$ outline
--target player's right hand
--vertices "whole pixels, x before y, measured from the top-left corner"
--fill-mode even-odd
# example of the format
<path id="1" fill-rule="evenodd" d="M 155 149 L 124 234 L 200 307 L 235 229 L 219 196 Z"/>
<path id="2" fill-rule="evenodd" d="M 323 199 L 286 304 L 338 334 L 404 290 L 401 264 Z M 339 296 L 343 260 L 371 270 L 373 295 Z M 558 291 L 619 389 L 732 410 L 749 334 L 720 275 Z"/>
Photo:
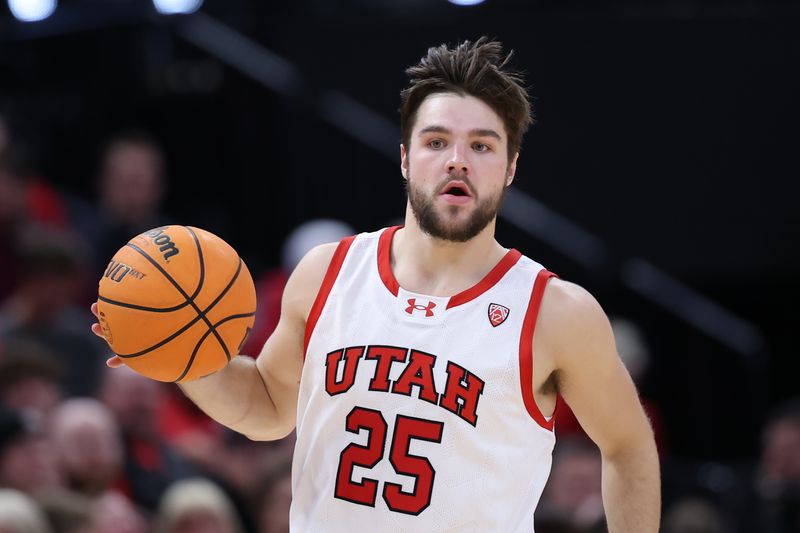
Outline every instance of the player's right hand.
<path id="1" fill-rule="evenodd" d="M 117 356 L 115 355 L 107 359 L 106 364 L 112 368 L 116 368 L 123 365 L 125 363 Z M 96 322 L 91 325 L 91 331 L 96 335 L 101 338 L 105 341 L 108 342 L 105 336 L 103 335 L 101 327 L 99 323 Z M 91 305 L 90 310 L 95 317 L 98 318 L 98 306 L 96 302 Z"/>

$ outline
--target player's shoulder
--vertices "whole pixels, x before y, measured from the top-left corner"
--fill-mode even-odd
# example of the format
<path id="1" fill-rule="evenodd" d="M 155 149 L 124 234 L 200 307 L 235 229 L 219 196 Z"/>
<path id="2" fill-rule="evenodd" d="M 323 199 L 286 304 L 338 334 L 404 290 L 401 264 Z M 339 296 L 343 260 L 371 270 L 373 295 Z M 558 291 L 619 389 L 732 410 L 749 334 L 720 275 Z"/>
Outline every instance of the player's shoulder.
<path id="1" fill-rule="evenodd" d="M 283 301 L 284 311 L 293 312 L 300 316 L 307 316 L 321 286 L 328 268 L 337 249 L 339 242 L 320 244 L 311 249 L 300 261 L 291 274 L 284 290 Z"/>
<path id="2" fill-rule="evenodd" d="M 297 265 L 296 270 L 303 274 L 307 274 L 317 272 L 321 270 L 323 274 L 327 269 L 339 245 L 338 241 L 317 245 L 308 252 Z"/>
<path id="3" fill-rule="evenodd" d="M 562 317 L 574 316 L 577 313 L 581 315 L 585 313 L 591 314 L 603 311 L 599 303 L 593 295 L 583 287 L 575 283 L 555 277 L 549 280 L 546 288 L 542 304 L 544 310 L 546 305 L 549 312 L 557 316 Z"/>
<path id="4" fill-rule="evenodd" d="M 537 332 L 541 332 L 555 352 L 573 352 L 577 346 L 588 345 L 601 339 L 607 339 L 610 328 L 607 316 L 596 298 L 585 288 L 575 283 L 557 278 L 551 278 L 544 293 L 537 323 Z"/>
<path id="5" fill-rule="evenodd" d="M 334 242 L 318 245 L 311 249 L 300 261 L 290 276 L 290 282 L 294 281 L 298 288 L 309 288 L 308 285 L 316 285 L 317 289 L 321 283 L 338 247 L 339 243 Z"/>

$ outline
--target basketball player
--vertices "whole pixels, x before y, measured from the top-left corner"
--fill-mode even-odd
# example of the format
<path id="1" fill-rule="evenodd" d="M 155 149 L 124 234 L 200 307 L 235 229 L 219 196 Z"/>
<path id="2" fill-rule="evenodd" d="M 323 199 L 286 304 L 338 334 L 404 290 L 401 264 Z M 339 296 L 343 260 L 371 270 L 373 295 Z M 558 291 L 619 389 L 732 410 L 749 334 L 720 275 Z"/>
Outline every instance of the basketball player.
<path id="1" fill-rule="evenodd" d="M 401 94 L 401 171 L 409 191 L 405 225 L 349 238 L 313 249 L 297 266 L 284 292 L 280 322 L 257 359 L 235 358 L 224 370 L 181 386 L 187 395 L 215 420 L 254 439 L 278 439 L 297 429 L 293 469 L 292 531 L 520 532 L 533 530 L 533 513 L 550 471 L 554 439 L 552 414 L 559 396 L 567 402 L 602 453 L 605 509 L 611 532 L 657 532 L 660 506 L 658 462 L 652 433 L 631 380 L 618 357 L 607 317 L 593 297 L 580 287 L 557 278 L 534 261 L 500 245 L 494 238 L 496 216 L 505 190 L 514 180 L 522 135 L 532 121 L 529 102 L 520 77 L 508 71 L 499 43 L 482 40 L 430 49 L 418 65 L 408 69 L 412 84 Z"/>

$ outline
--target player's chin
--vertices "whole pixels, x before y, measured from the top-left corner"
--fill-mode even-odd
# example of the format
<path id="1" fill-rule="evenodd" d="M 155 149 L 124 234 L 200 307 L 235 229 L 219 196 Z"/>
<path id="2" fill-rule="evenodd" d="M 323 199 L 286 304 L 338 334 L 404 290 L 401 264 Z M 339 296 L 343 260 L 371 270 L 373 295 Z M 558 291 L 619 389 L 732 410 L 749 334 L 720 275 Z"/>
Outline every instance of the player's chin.
<path id="1" fill-rule="evenodd" d="M 470 217 L 466 216 L 451 216 L 449 217 L 443 217 L 438 225 L 438 235 L 446 240 L 457 242 L 463 242 L 469 239 L 464 236 L 469 233 L 470 221 Z"/>
<path id="2" fill-rule="evenodd" d="M 469 204 L 465 205 L 442 205 L 440 211 L 440 219 L 448 226 L 458 227 L 468 225 L 474 217 L 477 209 L 474 204 Z"/>

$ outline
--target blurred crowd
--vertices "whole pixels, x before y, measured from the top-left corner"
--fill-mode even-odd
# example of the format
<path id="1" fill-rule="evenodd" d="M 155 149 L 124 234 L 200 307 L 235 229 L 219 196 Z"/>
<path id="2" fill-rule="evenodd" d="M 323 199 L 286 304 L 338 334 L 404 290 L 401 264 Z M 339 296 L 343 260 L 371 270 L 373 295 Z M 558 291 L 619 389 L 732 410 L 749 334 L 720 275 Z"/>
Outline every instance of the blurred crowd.
<path id="1" fill-rule="evenodd" d="M 188 401 L 176 386 L 152 381 L 124 368 L 110 370 L 103 364 L 110 353 L 104 342 L 91 334 L 89 304 L 96 299 L 97 282 L 113 254 L 134 235 L 172 221 L 161 207 L 168 184 L 164 154 L 155 138 L 144 131 L 126 131 L 109 138 L 98 161 L 93 197 L 80 197 L 59 189 L 39 173 L 34 154 L 0 117 L 0 533 L 268 533 L 288 531 L 293 437 L 273 442 L 253 442 L 211 421 Z M 664 483 L 664 533 L 800 533 L 800 399 L 783 405 L 770 415 L 762 433 L 761 455 L 742 465 L 695 463 L 672 457 L 657 405 L 644 396 L 643 402 L 653 424 L 661 454 Z M 563 403 L 556 413 L 557 442 L 552 472 L 536 516 L 537 533 L 605 532 L 601 485 L 602 457 Z M 281 292 L 290 272 L 305 252 L 316 244 L 338 240 L 355 231 L 338 221 L 318 220 L 301 225 L 286 238 L 281 266 L 255 274 L 259 305 L 255 327 L 242 352 L 254 357 L 277 323 Z M 643 332 L 630 319 L 611 319 L 621 357 L 637 383 L 647 376 L 650 355 Z M 742 432 L 755 431 L 749 421 L 742 419 Z"/>
<path id="2" fill-rule="evenodd" d="M 107 140 L 98 167 L 94 199 L 80 198 L 59 189 L 38 173 L 31 149 L 18 141 L 0 118 L 0 530 L 4 533 L 131 533 L 160 532 L 231 533 L 288 531 L 288 511 L 291 498 L 290 468 L 293 438 L 267 443 L 252 442 L 211 421 L 183 396 L 177 387 L 144 378 L 125 367 L 111 371 L 104 364 L 110 353 L 104 342 L 91 333 L 90 303 L 96 299 L 97 282 L 116 251 L 139 232 L 170 223 L 161 208 L 167 182 L 164 156 L 157 142 L 145 131 L 125 131 Z M 254 356 L 275 324 L 285 268 L 281 267 L 258 278 L 263 311 L 247 352 Z"/>

